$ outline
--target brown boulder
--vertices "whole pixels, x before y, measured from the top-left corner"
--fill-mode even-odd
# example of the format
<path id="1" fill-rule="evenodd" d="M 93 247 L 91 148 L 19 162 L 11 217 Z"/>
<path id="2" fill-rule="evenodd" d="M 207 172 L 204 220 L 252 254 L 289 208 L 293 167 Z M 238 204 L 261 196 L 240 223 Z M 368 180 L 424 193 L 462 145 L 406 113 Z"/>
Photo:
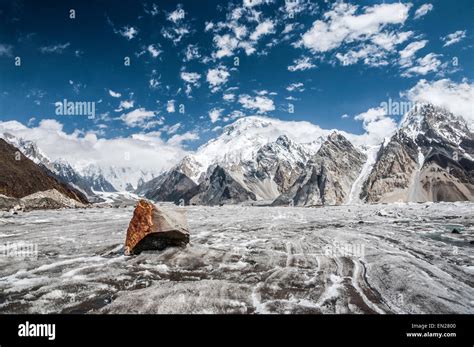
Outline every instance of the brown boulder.
<path id="1" fill-rule="evenodd" d="M 128 227 L 125 245 L 125 254 L 138 254 L 145 250 L 161 250 L 170 246 L 185 246 L 189 241 L 189 234 L 183 217 L 175 214 L 170 211 L 165 212 L 159 209 L 153 204 L 145 200 L 140 200 L 135 208 L 133 217 Z"/>

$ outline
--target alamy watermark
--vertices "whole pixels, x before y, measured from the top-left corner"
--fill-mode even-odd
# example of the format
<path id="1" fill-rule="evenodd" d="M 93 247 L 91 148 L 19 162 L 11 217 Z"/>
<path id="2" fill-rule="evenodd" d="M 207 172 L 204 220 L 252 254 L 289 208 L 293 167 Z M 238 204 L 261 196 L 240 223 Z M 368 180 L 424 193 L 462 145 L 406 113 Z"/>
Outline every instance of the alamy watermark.
<path id="1" fill-rule="evenodd" d="M 328 257 L 352 257 L 363 258 L 365 254 L 365 248 L 364 244 L 357 243 L 353 243 L 339 242 L 335 241 L 334 243 L 326 245 L 324 248 L 324 255 Z"/>
<path id="2" fill-rule="evenodd" d="M 85 101 L 69 101 L 65 98 L 63 101 L 59 101 L 55 103 L 56 110 L 55 111 L 56 115 L 67 116 L 86 116 L 90 119 L 95 119 L 95 102 Z"/>
<path id="3" fill-rule="evenodd" d="M 380 107 L 382 107 L 384 111 L 386 116 L 402 116 L 414 109 L 416 108 L 419 103 L 415 102 L 407 101 L 399 101 L 393 100 L 389 97 L 388 102 L 385 101 L 380 103 Z"/>
<path id="4" fill-rule="evenodd" d="M 23 259 L 27 258 L 32 259 L 37 259 L 38 255 L 38 245 L 33 243 L 25 242 L 7 242 L 0 245 L 0 257 L 7 257 Z"/>

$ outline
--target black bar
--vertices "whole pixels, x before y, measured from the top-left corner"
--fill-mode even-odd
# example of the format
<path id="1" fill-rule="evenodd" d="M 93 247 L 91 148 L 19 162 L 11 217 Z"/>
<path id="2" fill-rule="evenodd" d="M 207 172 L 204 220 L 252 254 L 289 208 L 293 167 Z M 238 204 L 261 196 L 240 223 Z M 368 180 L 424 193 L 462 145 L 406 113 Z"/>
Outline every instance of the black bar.
<path id="1" fill-rule="evenodd" d="M 201 343 L 214 342 L 223 345 L 255 345 L 258 341 L 264 346 L 274 343 L 280 345 L 286 340 L 291 342 L 291 346 L 310 342 L 312 346 L 339 346 L 343 343 L 358 346 L 473 346 L 474 342 L 474 315 L 281 315 L 252 315 L 248 316 L 220 315 L 0 315 L 0 347 L 23 346 L 47 346 L 94 345 L 100 341 L 105 342 L 104 346 L 121 345 L 138 346 L 148 342 L 153 346 L 190 343 L 194 346 Z M 50 340 L 46 337 L 18 337 L 19 325 L 27 322 L 37 324 L 55 324 L 55 340 Z M 456 333 L 455 337 L 441 336 L 408 337 L 406 333 L 419 333 L 426 335 L 436 333 Z"/>

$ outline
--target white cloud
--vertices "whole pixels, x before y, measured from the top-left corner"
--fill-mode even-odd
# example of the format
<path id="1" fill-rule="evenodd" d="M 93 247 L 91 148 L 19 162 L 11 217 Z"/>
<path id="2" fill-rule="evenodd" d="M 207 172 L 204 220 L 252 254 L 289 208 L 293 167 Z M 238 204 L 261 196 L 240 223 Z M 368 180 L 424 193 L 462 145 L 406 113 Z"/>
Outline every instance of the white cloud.
<path id="1" fill-rule="evenodd" d="M 119 107 L 114 111 L 119 112 L 123 110 L 133 108 L 134 106 L 134 100 L 121 100 L 119 106 Z"/>
<path id="2" fill-rule="evenodd" d="M 49 119 L 40 120 L 38 127 L 28 127 L 16 121 L 0 122 L 0 133 L 9 132 L 18 137 L 33 141 L 53 160 L 64 158 L 74 166 L 79 167 L 94 163 L 104 168 L 111 166 L 118 167 L 131 167 L 138 170 L 148 170 L 159 171 L 169 169 L 188 153 L 179 145 L 172 145 L 163 141 L 157 132 L 133 134 L 129 137 L 101 138 L 91 132 L 83 133 L 77 130 L 70 133 L 65 132 L 62 124 L 55 120 Z M 124 153 L 129 153 L 134 160 L 124 162 Z"/>
<path id="3" fill-rule="evenodd" d="M 224 110 L 219 108 L 214 108 L 208 112 L 209 117 L 212 123 L 213 123 L 217 122 L 220 118 Z"/>
<path id="4" fill-rule="evenodd" d="M 265 20 L 265 21 L 257 25 L 257 26 L 253 32 L 250 36 L 250 39 L 254 41 L 258 41 L 262 36 L 274 33 L 275 31 L 275 26 L 272 20 Z"/>
<path id="5" fill-rule="evenodd" d="M 166 109 L 168 113 L 174 113 L 176 111 L 175 106 L 175 100 L 169 100 L 167 103 L 167 107 Z"/>
<path id="6" fill-rule="evenodd" d="M 425 47 L 428 42 L 427 40 L 422 40 L 420 41 L 416 41 L 409 44 L 402 50 L 399 53 L 400 56 L 399 63 L 402 67 L 407 67 L 412 65 L 413 63 L 413 59 L 416 53 L 416 52 Z"/>
<path id="7" fill-rule="evenodd" d="M 120 98 L 122 96 L 121 93 L 117 92 L 115 92 L 109 89 L 109 95 L 115 98 Z"/>
<path id="8" fill-rule="evenodd" d="M 178 5 L 176 9 L 167 15 L 167 19 L 172 22 L 176 24 L 178 22 L 184 19 L 185 17 L 185 11 L 183 10 L 181 5 Z"/>
<path id="9" fill-rule="evenodd" d="M 193 85 L 197 85 L 198 84 L 201 77 L 202 76 L 198 73 L 192 72 L 183 72 L 185 71 L 181 72 L 181 77 L 185 82 Z"/>
<path id="10" fill-rule="evenodd" d="M 132 40 L 138 33 L 138 29 L 132 26 L 125 26 L 118 31 L 118 33 L 129 40 Z"/>
<path id="11" fill-rule="evenodd" d="M 296 83 L 291 83 L 286 89 L 290 92 L 297 91 L 301 92 L 304 91 L 304 84 L 300 82 Z"/>
<path id="12" fill-rule="evenodd" d="M 39 48 L 40 52 L 44 54 L 60 54 L 64 52 L 70 45 L 70 44 L 68 41 L 67 43 L 54 45 L 48 46 L 44 46 Z"/>
<path id="13" fill-rule="evenodd" d="M 411 4 L 394 3 L 390 4 L 381 4 L 365 7 L 363 14 L 356 14 L 359 6 L 338 2 L 333 5 L 332 9 L 323 15 L 324 20 L 318 20 L 314 22 L 311 29 L 304 33 L 299 45 L 308 48 L 314 53 L 331 51 L 344 43 L 350 43 L 370 40 L 372 38 L 388 25 L 402 24 L 406 21 Z"/>
<path id="14" fill-rule="evenodd" d="M 347 114 L 343 114 L 341 117 L 341 119 L 345 119 L 349 118 L 349 115 Z"/>
<path id="15" fill-rule="evenodd" d="M 372 108 L 367 111 L 359 114 L 353 118 L 363 122 L 363 128 L 365 129 L 366 133 L 363 135 L 361 137 L 365 143 L 371 145 L 375 145 L 380 143 L 387 137 L 391 136 L 397 129 L 397 124 L 393 119 L 386 116 L 385 111 L 383 107 L 376 108 Z"/>
<path id="16" fill-rule="evenodd" d="M 460 30 L 443 37 L 442 36 L 442 41 L 444 41 L 445 42 L 443 46 L 444 47 L 446 47 L 459 42 L 466 37 L 466 30 Z"/>
<path id="17" fill-rule="evenodd" d="M 310 69 L 315 67 L 316 66 L 312 63 L 310 58 L 308 57 L 302 57 L 298 59 L 296 59 L 293 61 L 293 65 L 289 66 L 288 65 L 288 70 L 292 72 L 298 71 L 302 71 Z"/>
<path id="18" fill-rule="evenodd" d="M 163 27 L 161 32 L 164 38 L 171 40 L 175 46 L 182 40 L 184 36 L 188 35 L 191 32 L 187 25 L 183 24 L 182 26 L 177 26 L 169 28 L 167 28 Z"/>
<path id="19" fill-rule="evenodd" d="M 227 94 L 223 94 L 223 100 L 230 102 L 234 101 L 235 99 L 235 94 L 231 93 L 225 93 Z"/>
<path id="20" fill-rule="evenodd" d="M 416 60 L 416 65 L 406 70 L 402 75 L 404 77 L 410 77 L 416 75 L 425 75 L 431 72 L 437 72 L 443 63 L 437 58 L 441 56 L 434 53 L 430 53 L 425 56 Z"/>
<path id="21" fill-rule="evenodd" d="M 160 80 L 157 78 L 151 78 L 149 81 L 149 87 L 153 89 L 154 89 L 158 88 L 161 84 Z"/>
<path id="22" fill-rule="evenodd" d="M 183 134 L 176 134 L 171 137 L 167 142 L 169 145 L 176 146 L 178 145 L 181 146 L 183 142 L 190 141 L 198 140 L 199 139 L 199 135 L 195 132 L 187 132 Z"/>
<path id="23" fill-rule="evenodd" d="M 207 73 L 206 79 L 209 84 L 210 87 L 212 92 L 215 92 L 219 90 L 223 84 L 225 84 L 230 76 L 230 74 L 227 69 L 227 68 L 223 66 L 219 66 L 219 67 L 213 69 L 209 69 Z"/>
<path id="24" fill-rule="evenodd" d="M 177 123 L 171 126 L 167 125 L 160 129 L 161 130 L 166 132 L 167 134 L 171 135 L 176 133 L 182 126 L 182 124 L 181 123 Z"/>
<path id="25" fill-rule="evenodd" d="M 197 45 L 196 45 L 191 44 L 187 46 L 185 52 L 185 56 L 184 60 L 185 62 L 193 60 L 198 59 L 202 56 L 201 55 L 199 52 L 199 49 Z"/>
<path id="26" fill-rule="evenodd" d="M 147 51 L 151 54 L 153 58 L 157 58 L 163 51 L 160 49 L 158 45 L 151 44 L 147 47 Z"/>
<path id="27" fill-rule="evenodd" d="M 217 50 L 213 55 L 217 58 L 221 58 L 231 56 L 234 54 L 234 50 L 238 48 L 239 46 L 239 40 L 229 34 L 226 34 L 222 35 L 215 35 L 213 39 L 214 43 L 217 48 Z"/>
<path id="28" fill-rule="evenodd" d="M 474 130 L 474 109 L 473 105 L 474 95 L 474 84 L 466 81 L 459 83 L 454 82 L 449 79 L 443 79 L 429 82 L 423 78 L 412 88 L 403 94 L 413 103 L 422 102 L 427 102 L 445 108 L 456 115 L 464 117 L 472 130 Z"/>
<path id="29" fill-rule="evenodd" d="M 422 17 L 432 10 L 433 10 L 433 6 L 431 3 L 427 3 L 420 6 L 416 11 L 414 17 L 414 19 L 417 19 Z"/>
<path id="30" fill-rule="evenodd" d="M 256 110 L 260 114 L 276 110 L 275 109 L 274 102 L 269 98 L 265 96 L 260 96 L 252 97 L 246 94 L 244 94 L 239 96 L 239 102 L 243 107 L 247 109 Z"/>
<path id="31" fill-rule="evenodd" d="M 152 111 L 148 111 L 144 108 L 140 108 L 132 111 L 126 114 L 122 114 L 120 118 L 127 126 L 132 127 L 136 127 L 149 128 L 149 125 L 146 123 L 157 115 Z"/>
<path id="32" fill-rule="evenodd" d="M 371 66 L 383 66 L 388 64 L 385 52 L 374 45 L 363 45 L 357 50 L 351 50 L 344 54 L 338 53 L 336 54 L 336 58 L 345 66 L 356 64 L 359 60 L 363 60 L 364 64 Z"/>

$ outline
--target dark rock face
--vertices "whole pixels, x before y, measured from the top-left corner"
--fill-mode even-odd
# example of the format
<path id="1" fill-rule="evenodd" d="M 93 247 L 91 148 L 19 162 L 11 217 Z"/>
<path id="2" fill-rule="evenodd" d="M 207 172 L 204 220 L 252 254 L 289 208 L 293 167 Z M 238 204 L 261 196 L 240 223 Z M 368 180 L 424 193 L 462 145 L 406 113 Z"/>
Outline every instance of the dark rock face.
<path id="1" fill-rule="evenodd" d="M 172 171 L 163 176 L 160 176 L 142 185 L 141 190 L 145 192 L 145 197 L 152 200 L 159 201 L 168 201 L 178 203 L 183 200 L 187 192 L 197 186 L 193 181 L 184 174 L 176 170 L 172 170 Z"/>
<path id="2" fill-rule="evenodd" d="M 83 194 L 64 183 L 59 182 L 52 173 L 35 164 L 17 149 L 2 139 L 0 139 L 0 194 L 17 198 L 21 198 L 34 193 L 54 189 L 66 196 L 79 202 L 87 204 L 87 199 Z"/>
<path id="3" fill-rule="evenodd" d="M 357 178 L 366 159 L 365 155 L 357 150 L 343 135 L 333 132 L 323 144 L 318 152 L 308 163 L 305 173 L 298 178 L 287 194 L 283 194 L 274 201 L 273 205 L 286 205 L 290 203 L 296 205 L 302 206 L 323 205 L 338 205 L 344 203 L 348 198 L 353 183 Z"/>
<path id="4" fill-rule="evenodd" d="M 125 252 L 127 255 L 134 254 L 138 254 L 143 251 L 148 250 L 161 250 L 170 246 L 185 246 L 189 241 L 189 233 L 183 219 L 176 215 L 172 215 L 171 212 L 164 212 L 148 201 L 140 200 L 135 209 L 134 214 L 128 228 L 125 244 Z"/>
<path id="5" fill-rule="evenodd" d="M 255 194 L 247 190 L 239 183 L 223 168 L 219 166 L 216 166 L 210 177 L 203 182 L 198 186 L 190 190 L 186 196 L 187 201 L 191 204 L 206 205 L 213 205 L 238 203 L 256 199 Z"/>
<path id="6" fill-rule="evenodd" d="M 388 199 L 396 200 L 407 194 L 410 186 L 412 177 L 418 165 L 418 152 L 416 144 L 412 140 L 402 133 L 393 136 L 389 143 L 379 151 L 377 161 L 362 190 L 362 196 L 369 202 L 379 202 L 384 195 Z"/>

